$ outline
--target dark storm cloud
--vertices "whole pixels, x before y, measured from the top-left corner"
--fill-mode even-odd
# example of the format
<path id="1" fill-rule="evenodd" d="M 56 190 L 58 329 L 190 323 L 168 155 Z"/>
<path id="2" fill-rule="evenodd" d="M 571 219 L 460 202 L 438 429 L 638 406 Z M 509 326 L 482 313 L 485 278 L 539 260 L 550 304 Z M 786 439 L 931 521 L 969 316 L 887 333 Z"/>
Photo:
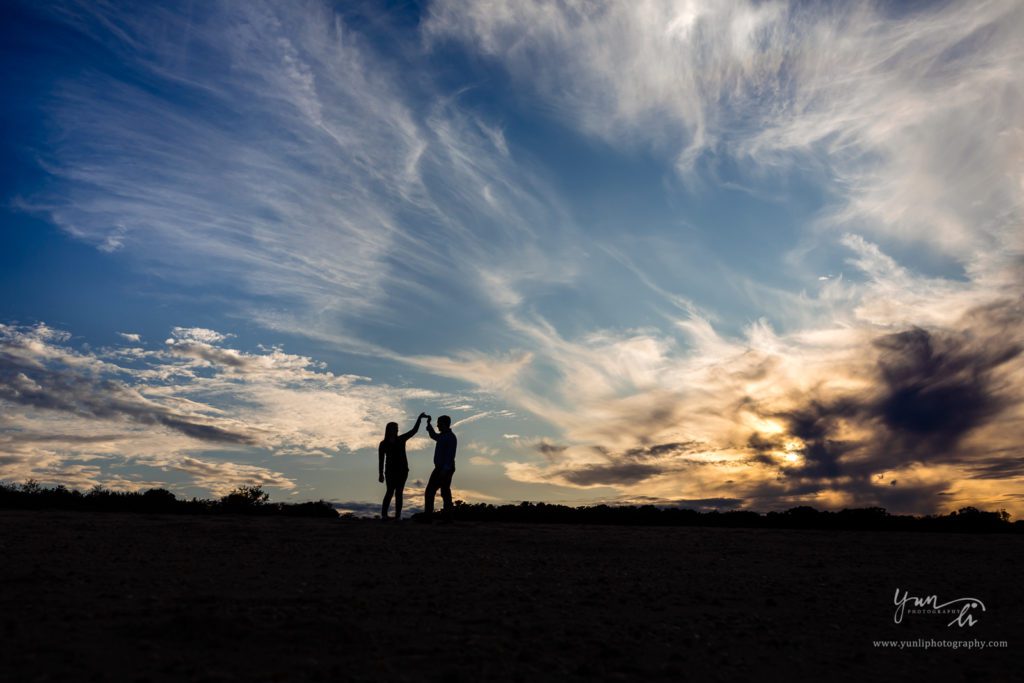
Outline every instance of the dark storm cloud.
<path id="1" fill-rule="evenodd" d="M 551 476 L 558 477 L 571 484 L 583 486 L 628 486 L 665 473 L 676 472 L 689 467 L 700 467 L 713 465 L 716 461 L 684 459 L 677 456 L 708 450 L 707 444 L 699 441 L 689 441 L 669 442 L 647 446 L 637 447 L 620 452 L 615 452 L 603 447 L 590 448 L 606 458 L 608 462 L 577 464 L 552 471 Z"/>
<path id="2" fill-rule="evenodd" d="M 913 463 L 959 465 L 974 479 L 998 479 L 1024 476 L 1022 449 L 1013 448 L 982 452 L 964 447 L 965 437 L 988 425 L 1023 398 L 1001 370 L 1021 357 L 1020 328 L 1022 319 L 1020 302 L 1012 301 L 977 308 L 966 315 L 957 331 L 936 331 L 915 327 L 876 338 L 870 348 L 875 353 L 873 385 L 865 391 L 836 396 L 819 392 L 800 397 L 795 408 L 772 411 L 754 407 L 759 414 L 776 419 L 786 427 L 782 434 L 751 433 L 746 445 L 752 451 L 751 462 L 778 467 L 779 477 L 748 492 L 752 500 L 792 502 L 828 490 L 840 490 L 860 501 L 893 509 L 920 510 L 936 508 L 940 498 L 955 482 L 907 485 L 897 480 L 879 480 L 878 473 Z M 801 443 L 799 464 L 780 463 L 777 455 L 795 438 Z M 839 438 L 844 426 L 854 427 L 858 440 Z M 755 404 L 748 399 L 740 404 L 748 409 Z"/>
<path id="3" fill-rule="evenodd" d="M 686 509 L 694 509 L 703 511 L 714 510 L 730 510 L 742 507 L 744 503 L 743 499 L 724 497 L 717 497 L 713 498 L 687 499 L 675 499 L 669 502 L 674 507 Z"/>
<path id="4" fill-rule="evenodd" d="M 855 448 L 856 444 L 834 438 L 839 426 L 839 421 L 846 418 L 854 417 L 860 411 L 855 402 L 848 400 L 825 401 L 811 400 L 798 409 L 775 413 L 774 416 L 784 421 L 788 434 L 799 438 L 804 444 L 802 452 L 804 463 L 799 469 L 799 476 L 834 478 L 841 474 L 840 458 L 847 452 Z"/>
<path id="5" fill-rule="evenodd" d="M 867 476 L 845 478 L 842 482 L 817 479 L 797 479 L 785 478 L 762 483 L 744 492 L 745 508 L 763 511 L 785 509 L 801 505 L 822 508 L 822 502 L 817 496 L 823 489 L 839 489 L 850 495 L 855 502 L 854 507 L 882 507 L 894 513 L 921 513 L 933 511 L 941 507 L 942 497 L 950 494 L 948 483 L 913 484 L 907 485 L 889 480 L 873 480 Z"/>
<path id="6" fill-rule="evenodd" d="M 563 445 L 555 444 L 545 441 L 541 441 L 535 445 L 536 450 L 542 454 L 550 458 L 551 457 L 559 455 L 567 449 L 567 446 Z"/>
<path id="7" fill-rule="evenodd" d="M 748 438 L 746 446 L 754 453 L 750 458 L 750 463 L 771 466 L 778 464 L 771 453 L 781 452 L 785 447 L 786 441 L 783 435 L 767 435 L 755 432 Z"/>
<path id="8" fill-rule="evenodd" d="M 698 441 L 690 441 L 663 443 L 650 446 L 632 448 L 624 452 L 625 457 L 633 459 L 648 459 L 661 457 L 690 452 L 701 449 L 704 444 Z"/>
<path id="9" fill-rule="evenodd" d="M 380 513 L 381 507 L 380 503 L 372 502 L 364 502 L 351 501 L 347 502 L 335 502 L 331 503 L 332 507 L 340 513 L 344 514 L 349 513 L 359 517 L 371 517 Z"/>
<path id="10" fill-rule="evenodd" d="M 331 506 L 341 514 L 350 513 L 357 517 L 373 517 L 380 514 L 381 506 L 379 502 L 343 501 L 345 502 L 330 502 Z M 422 502 L 415 500 L 406 500 L 404 507 L 406 515 L 422 509 Z"/>
<path id="11" fill-rule="evenodd" d="M 107 443 L 125 438 L 122 434 L 99 434 L 95 435 L 61 434 L 50 433 L 42 434 L 34 434 L 18 433 L 16 441 L 21 444 L 44 443 L 58 441 L 63 444 L 82 444 Z M 0 433 L 0 446 L 13 442 L 14 439 L 6 438 Z"/>
<path id="12" fill-rule="evenodd" d="M 583 486 L 632 484 L 655 476 L 664 472 L 665 468 L 656 464 L 634 463 L 611 463 L 607 464 L 591 464 L 560 472 L 562 478 L 574 484 Z"/>
<path id="13" fill-rule="evenodd" d="M 859 402 L 850 398 L 834 399 L 806 396 L 798 407 L 785 410 L 766 411 L 758 407 L 755 402 L 748 398 L 739 403 L 743 408 L 750 409 L 781 422 L 785 427 L 785 431 L 779 434 L 754 432 L 748 437 L 746 445 L 752 452 L 751 463 L 772 466 L 779 465 L 775 455 L 783 451 L 797 438 L 802 445 L 799 452 L 803 457 L 802 465 L 789 467 L 786 472 L 791 476 L 802 477 L 834 478 L 841 474 L 840 460 L 844 454 L 857 447 L 856 443 L 837 439 L 836 435 L 843 419 L 856 419 L 863 414 L 863 407 Z"/>
<path id="14" fill-rule="evenodd" d="M 1024 477 L 1024 459 L 1019 448 L 1012 451 L 974 459 L 970 463 L 970 477 L 977 479 L 1002 479 Z"/>
<path id="15" fill-rule="evenodd" d="M 646 496 L 639 496 L 623 500 L 622 503 L 641 505 L 647 504 L 662 507 L 668 507 L 703 511 L 718 510 L 731 510 L 741 508 L 744 504 L 744 500 L 739 498 L 721 497 L 682 499 L 669 499 Z"/>
<path id="16" fill-rule="evenodd" d="M 874 342 L 880 353 L 878 365 L 883 390 L 879 399 L 867 407 L 888 433 L 888 446 L 900 453 L 916 458 L 926 459 L 952 452 L 967 433 L 990 420 L 1018 398 L 1003 394 L 993 378 L 993 371 L 1021 354 L 1021 346 L 1014 339 L 990 334 L 980 340 L 969 331 L 957 334 L 936 334 L 917 328 L 883 337 Z M 1005 316 L 1008 311 L 1004 308 L 989 309 L 989 315 Z M 974 315 L 976 320 L 986 320 L 983 315 Z"/>

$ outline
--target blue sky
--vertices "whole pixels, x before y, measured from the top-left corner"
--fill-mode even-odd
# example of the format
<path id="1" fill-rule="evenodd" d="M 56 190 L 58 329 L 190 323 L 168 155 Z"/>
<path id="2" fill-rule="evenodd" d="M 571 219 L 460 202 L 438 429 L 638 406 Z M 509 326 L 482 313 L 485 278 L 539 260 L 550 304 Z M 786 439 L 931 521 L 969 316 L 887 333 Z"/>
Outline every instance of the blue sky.
<path id="1" fill-rule="evenodd" d="M 407 424 L 419 411 L 453 416 L 460 439 L 457 494 L 468 501 L 616 501 L 771 509 L 805 503 L 821 507 L 880 505 L 896 511 L 926 512 L 971 504 L 1021 511 L 1024 366 L 1021 357 L 1022 90 L 1019 3 L 896 4 L 697 2 L 514 2 L 469 3 L 7 3 L 3 11 L 3 219 L 0 231 L 0 478 L 131 489 L 160 485 L 200 496 L 261 482 L 275 497 L 367 502 L 379 497 L 374 450 L 388 420 Z M 412 495 L 429 473 L 428 441 L 412 441 Z"/>

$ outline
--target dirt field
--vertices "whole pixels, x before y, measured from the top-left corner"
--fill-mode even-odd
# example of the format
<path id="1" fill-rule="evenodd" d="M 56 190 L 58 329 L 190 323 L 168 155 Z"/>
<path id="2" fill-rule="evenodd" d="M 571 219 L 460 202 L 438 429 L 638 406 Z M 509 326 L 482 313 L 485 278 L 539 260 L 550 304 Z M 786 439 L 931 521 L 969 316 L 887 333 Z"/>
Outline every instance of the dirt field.
<path id="1" fill-rule="evenodd" d="M 709 529 L 499 525 L 388 525 L 381 522 L 0 511 L 0 678 L 6 681 L 213 681 L 396 680 L 400 681 L 793 680 L 1009 680 L 1019 675 L 1024 627 L 1024 589 L 1019 578 L 1024 538 L 1017 536 Z M 945 615 L 908 613 L 895 625 L 893 597 L 897 587 L 918 596 L 937 594 L 940 602 L 966 596 L 982 599 L 986 608 L 973 627 L 948 627 Z M 872 646 L 875 639 L 1008 640 L 1009 648 L 884 650 Z"/>

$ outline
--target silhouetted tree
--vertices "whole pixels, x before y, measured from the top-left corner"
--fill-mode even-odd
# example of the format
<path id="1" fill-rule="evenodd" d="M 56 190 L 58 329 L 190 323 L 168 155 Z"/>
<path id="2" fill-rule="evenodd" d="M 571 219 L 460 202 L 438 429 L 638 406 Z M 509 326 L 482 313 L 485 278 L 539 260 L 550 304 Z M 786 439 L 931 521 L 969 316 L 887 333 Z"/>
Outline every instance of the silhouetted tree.
<path id="1" fill-rule="evenodd" d="M 263 491 L 261 486 L 248 486 L 244 485 L 239 487 L 220 499 L 221 504 L 226 511 L 249 510 L 253 508 L 258 508 L 266 504 L 269 499 L 269 494 Z"/>

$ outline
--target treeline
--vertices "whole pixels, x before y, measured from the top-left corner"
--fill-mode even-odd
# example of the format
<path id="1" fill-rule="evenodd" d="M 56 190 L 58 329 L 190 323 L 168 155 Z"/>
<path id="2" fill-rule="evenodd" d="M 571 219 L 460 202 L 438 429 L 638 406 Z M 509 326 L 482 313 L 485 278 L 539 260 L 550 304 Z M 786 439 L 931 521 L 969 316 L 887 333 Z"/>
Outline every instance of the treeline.
<path id="1" fill-rule="evenodd" d="M 943 515 L 914 516 L 889 514 L 884 508 L 875 507 L 832 511 L 820 511 L 808 506 L 795 507 L 786 511 L 762 513 L 746 510 L 701 512 L 690 509 L 649 506 L 613 506 L 603 505 L 580 507 L 525 502 L 518 505 L 467 504 L 457 500 L 452 512 L 453 519 L 460 521 L 485 522 L 678 526 L 809 529 L 837 530 L 841 529 L 858 530 L 961 532 L 1005 532 L 1024 533 L 1024 521 L 1011 522 L 1009 514 L 1004 510 L 990 512 L 968 507 Z"/>
<path id="2" fill-rule="evenodd" d="M 142 492 L 114 491 L 98 487 L 85 493 L 59 485 L 51 488 L 44 487 L 33 481 L 19 485 L 0 482 L 0 509 L 47 509 L 85 511 L 190 514 L 220 514 L 225 513 L 259 515 L 337 518 L 338 513 L 330 503 L 323 501 L 296 503 L 270 503 L 268 494 L 258 486 L 241 486 L 219 499 L 179 498 L 166 489 L 152 489 Z"/>
<path id="3" fill-rule="evenodd" d="M 601 505 L 576 507 L 553 504 L 525 502 L 515 505 L 469 504 L 457 500 L 450 516 L 455 521 L 476 522 L 661 526 L 690 526 L 740 528 L 961 532 L 1001 532 L 1024 533 L 1024 519 L 1012 523 L 1006 510 L 991 512 L 968 507 L 943 515 L 916 516 L 891 514 L 879 507 L 821 511 L 808 506 L 795 507 L 785 511 L 762 513 L 746 510 L 704 512 L 674 507 Z M 338 518 L 338 512 L 330 502 L 278 503 L 269 501 L 269 495 L 258 486 L 241 486 L 219 499 L 179 498 L 166 489 L 152 489 L 142 492 L 114 491 L 97 487 L 85 493 L 59 485 L 49 488 L 30 481 L 20 485 L 0 482 L 0 509 L 35 509 L 186 514 L 241 514 L 275 516 Z"/>

